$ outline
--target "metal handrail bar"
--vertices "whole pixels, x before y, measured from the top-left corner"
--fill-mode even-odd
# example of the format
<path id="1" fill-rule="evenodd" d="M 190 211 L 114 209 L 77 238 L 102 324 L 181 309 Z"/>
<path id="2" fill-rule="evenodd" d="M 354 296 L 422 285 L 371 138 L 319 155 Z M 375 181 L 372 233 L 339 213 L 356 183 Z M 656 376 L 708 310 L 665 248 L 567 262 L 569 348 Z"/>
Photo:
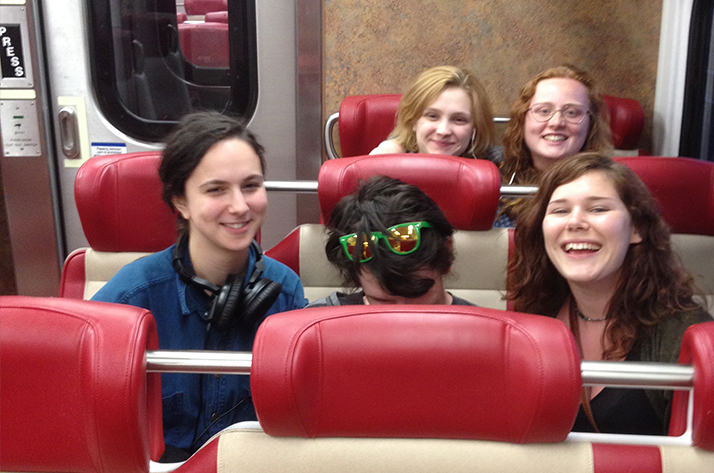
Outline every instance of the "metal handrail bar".
<path id="1" fill-rule="evenodd" d="M 687 389 L 693 387 L 694 371 L 693 366 L 661 363 L 606 361 L 581 361 L 581 377 L 584 385 L 602 385 L 624 387 L 670 389 Z M 147 352 L 147 372 L 231 374 L 250 374 L 252 359 L 252 352 L 218 351 L 201 351 L 153 350 Z"/>
<path id="2" fill-rule="evenodd" d="M 517 185 L 502 185 L 500 188 L 500 196 L 509 198 L 526 197 L 531 197 L 537 192 L 538 188 L 537 186 Z"/>
<path id="3" fill-rule="evenodd" d="M 335 159 L 339 158 L 332 138 L 333 134 L 333 130 L 334 126 L 338 123 L 339 112 L 334 112 L 336 113 L 331 114 L 326 121 L 324 129 L 324 140 L 325 144 L 326 152 L 328 159 Z"/>
<path id="4" fill-rule="evenodd" d="M 182 373 L 238 374 L 243 375 L 250 374 L 252 359 L 252 353 L 247 351 L 173 350 L 154 350 L 146 352 L 147 366 L 147 372 Z"/>
<path id="5" fill-rule="evenodd" d="M 283 191 L 307 193 L 317 193 L 318 182 L 309 180 L 279 181 L 270 180 L 264 182 L 265 188 L 269 191 Z M 531 196 L 537 192 L 537 186 L 505 185 L 500 187 L 500 193 L 501 197 L 515 198 L 520 197 L 527 197 Z"/>
<path id="6" fill-rule="evenodd" d="M 581 361 L 581 375 L 584 385 L 600 385 L 637 388 L 642 387 L 665 389 L 686 389 L 693 387 L 694 373 L 694 368 L 689 365 L 670 364 L 647 362 L 599 361 Z"/>
<path id="7" fill-rule="evenodd" d="M 307 193 L 317 193 L 318 181 L 314 180 L 305 180 L 283 181 L 268 180 L 263 183 L 267 191 L 283 191 Z"/>

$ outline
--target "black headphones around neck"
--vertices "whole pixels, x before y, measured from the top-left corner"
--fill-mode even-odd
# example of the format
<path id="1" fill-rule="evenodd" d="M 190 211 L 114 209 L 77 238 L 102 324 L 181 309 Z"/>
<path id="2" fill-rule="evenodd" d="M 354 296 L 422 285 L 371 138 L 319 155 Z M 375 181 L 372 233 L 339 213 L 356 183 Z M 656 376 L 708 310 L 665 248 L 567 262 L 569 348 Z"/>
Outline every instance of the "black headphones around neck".
<path id="1" fill-rule="evenodd" d="M 282 288 L 281 284 L 266 278 L 261 278 L 264 271 L 264 263 L 262 257 L 262 249 L 254 239 L 250 244 L 256 254 L 256 260 L 248 282 L 244 285 L 244 276 L 232 274 L 228 276 L 223 286 L 219 287 L 207 280 L 196 276 L 194 272 L 187 269 L 183 261 L 188 249 L 188 236 L 184 233 L 179 238 L 176 245 L 172 262 L 174 268 L 182 280 L 188 284 L 192 284 L 211 293 L 211 305 L 206 317 L 209 322 L 219 330 L 223 331 L 237 323 L 242 328 L 250 329 L 262 318 L 278 297 Z"/>

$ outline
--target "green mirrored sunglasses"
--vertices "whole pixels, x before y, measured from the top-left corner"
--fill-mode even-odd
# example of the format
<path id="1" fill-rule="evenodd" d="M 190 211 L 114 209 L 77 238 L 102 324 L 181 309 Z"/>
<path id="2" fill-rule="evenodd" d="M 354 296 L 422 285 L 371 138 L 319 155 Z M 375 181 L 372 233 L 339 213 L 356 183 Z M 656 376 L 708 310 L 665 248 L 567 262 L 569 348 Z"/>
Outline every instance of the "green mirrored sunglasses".
<path id="1" fill-rule="evenodd" d="M 362 247 L 359 262 L 361 263 L 366 262 L 372 259 L 374 255 L 370 247 L 370 240 L 376 245 L 380 239 L 385 241 L 389 249 L 394 253 L 400 255 L 405 255 L 410 254 L 418 250 L 421 240 L 421 228 L 432 228 L 431 224 L 425 221 L 418 222 L 410 222 L 398 224 L 390 227 L 383 232 L 377 231 L 362 235 L 361 242 Z M 352 261 L 354 261 L 353 255 L 359 239 L 357 233 L 351 233 L 340 237 L 339 240 L 348 258 Z"/>

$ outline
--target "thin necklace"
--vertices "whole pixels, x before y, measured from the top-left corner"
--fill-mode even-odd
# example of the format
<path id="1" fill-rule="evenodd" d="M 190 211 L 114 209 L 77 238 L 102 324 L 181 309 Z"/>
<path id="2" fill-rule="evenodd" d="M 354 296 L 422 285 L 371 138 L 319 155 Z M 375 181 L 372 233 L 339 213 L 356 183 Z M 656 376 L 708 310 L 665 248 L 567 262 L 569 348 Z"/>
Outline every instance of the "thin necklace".
<path id="1" fill-rule="evenodd" d="M 607 320 L 607 316 L 599 318 L 595 318 L 589 317 L 583 314 L 579 309 L 575 303 L 573 303 L 573 307 L 575 312 L 577 316 L 584 320 L 589 322 L 592 321 L 603 321 Z"/>

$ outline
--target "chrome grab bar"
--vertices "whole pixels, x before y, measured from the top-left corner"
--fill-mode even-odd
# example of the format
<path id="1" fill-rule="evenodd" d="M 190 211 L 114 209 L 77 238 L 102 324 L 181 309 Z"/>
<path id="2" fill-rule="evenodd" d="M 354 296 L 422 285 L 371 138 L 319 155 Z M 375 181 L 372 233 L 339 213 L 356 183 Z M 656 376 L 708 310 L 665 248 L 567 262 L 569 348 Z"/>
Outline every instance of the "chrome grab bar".
<path id="1" fill-rule="evenodd" d="M 611 361 L 581 361 L 581 376 L 584 385 L 601 385 L 623 387 L 666 389 L 687 389 L 693 387 L 694 369 L 691 365 L 639 362 Z M 249 375 L 251 370 L 252 352 L 222 351 L 194 351 L 155 350 L 146 352 L 147 372 L 231 374 Z"/>
<path id="2" fill-rule="evenodd" d="M 329 116 L 325 123 L 324 131 L 324 135 L 325 149 L 328 159 L 335 159 L 339 158 L 336 151 L 332 136 L 333 136 L 333 130 L 334 126 L 338 123 L 339 112 L 335 112 Z"/>
<path id="3" fill-rule="evenodd" d="M 318 182 L 306 180 L 303 181 L 298 180 L 294 181 L 265 181 L 264 185 L 267 191 L 282 191 L 308 193 L 316 193 Z"/>
<path id="4" fill-rule="evenodd" d="M 307 193 L 316 193 L 318 185 L 317 181 L 311 181 L 306 180 L 302 181 L 265 181 L 264 185 L 268 191 L 283 191 Z M 506 185 L 500 187 L 500 196 L 505 197 L 513 198 L 520 197 L 529 197 L 536 193 L 538 186 L 528 186 Z"/>

